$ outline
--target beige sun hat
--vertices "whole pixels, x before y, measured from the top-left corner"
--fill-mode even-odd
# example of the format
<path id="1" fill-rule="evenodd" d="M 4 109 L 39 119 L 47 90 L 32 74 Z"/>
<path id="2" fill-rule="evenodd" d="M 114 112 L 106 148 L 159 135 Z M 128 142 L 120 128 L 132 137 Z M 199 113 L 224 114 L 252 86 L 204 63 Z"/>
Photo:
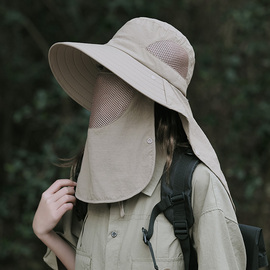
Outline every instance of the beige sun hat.
<path id="1" fill-rule="evenodd" d="M 209 141 L 193 117 L 189 103 L 186 97 L 186 91 L 192 77 L 195 61 L 195 57 L 193 49 L 186 37 L 174 27 L 164 22 L 155 19 L 145 18 L 136 18 L 129 21 L 119 30 L 108 43 L 103 45 L 83 43 L 65 42 L 56 43 L 51 48 L 49 52 L 49 61 L 51 69 L 56 79 L 69 96 L 86 109 L 91 111 L 92 93 L 98 71 L 98 66 L 102 65 L 114 73 L 144 95 L 156 102 L 168 108 L 178 112 L 182 121 L 184 129 L 194 152 L 205 165 L 209 167 L 220 180 L 229 194 L 229 190 L 224 176 L 221 170 L 218 159 L 214 150 Z"/>

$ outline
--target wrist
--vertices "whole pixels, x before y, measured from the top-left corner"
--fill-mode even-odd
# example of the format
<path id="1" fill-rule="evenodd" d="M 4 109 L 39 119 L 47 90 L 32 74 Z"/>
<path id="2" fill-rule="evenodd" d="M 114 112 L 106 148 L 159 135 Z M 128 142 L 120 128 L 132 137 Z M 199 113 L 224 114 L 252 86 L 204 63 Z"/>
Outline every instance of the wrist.
<path id="1" fill-rule="evenodd" d="M 56 235 L 55 231 L 52 230 L 48 232 L 35 232 L 35 235 L 43 242 L 47 242 L 47 240 L 55 236 Z"/>

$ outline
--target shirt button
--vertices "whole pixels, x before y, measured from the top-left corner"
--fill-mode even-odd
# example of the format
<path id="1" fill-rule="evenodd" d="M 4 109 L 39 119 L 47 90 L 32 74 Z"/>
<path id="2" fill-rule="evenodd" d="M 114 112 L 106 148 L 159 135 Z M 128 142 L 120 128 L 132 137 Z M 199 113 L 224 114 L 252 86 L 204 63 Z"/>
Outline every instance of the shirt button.
<path id="1" fill-rule="evenodd" d="M 148 144 L 150 144 L 154 141 L 153 140 L 152 138 L 148 138 L 147 141 Z"/>
<path id="2" fill-rule="evenodd" d="M 113 231 L 111 233 L 111 237 L 114 238 L 117 236 L 117 232 Z"/>

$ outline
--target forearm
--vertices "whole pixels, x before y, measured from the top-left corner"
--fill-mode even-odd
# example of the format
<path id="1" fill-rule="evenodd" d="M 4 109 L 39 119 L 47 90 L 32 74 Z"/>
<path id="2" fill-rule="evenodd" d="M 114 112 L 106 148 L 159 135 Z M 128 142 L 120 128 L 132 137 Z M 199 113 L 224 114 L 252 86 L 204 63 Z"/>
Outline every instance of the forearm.
<path id="1" fill-rule="evenodd" d="M 57 257 L 68 270 L 74 270 L 75 268 L 75 252 L 73 248 L 63 239 L 53 231 L 49 233 L 41 236 L 37 235 L 42 242 L 50 249 L 52 250 Z"/>

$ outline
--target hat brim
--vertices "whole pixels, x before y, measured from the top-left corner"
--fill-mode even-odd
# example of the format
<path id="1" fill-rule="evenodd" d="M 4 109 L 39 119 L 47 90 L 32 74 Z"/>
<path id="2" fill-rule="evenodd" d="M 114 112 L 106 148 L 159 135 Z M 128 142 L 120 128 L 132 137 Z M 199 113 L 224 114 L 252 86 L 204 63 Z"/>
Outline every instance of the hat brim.
<path id="1" fill-rule="evenodd" d="M 86 109 L 91 111 L 92 95 L 92 90 L 95 83 L 98 70 L 98 65 L 104 66 L 137 90 L 149 98 L 162 105 L 178 112 L 185 116 L 189 114 L 186 110 L 186 106 L 188 102 L 185 96 L 176 88 L 166 80 L 138 61 L 126 53 L 114 47 L 107 44 L 103 45 L 83 43 L 64 42 L 54 44 L 50 49 L 49 54 L 49 63 L 52 71 L 57 81 L 70 97 Z"/>

